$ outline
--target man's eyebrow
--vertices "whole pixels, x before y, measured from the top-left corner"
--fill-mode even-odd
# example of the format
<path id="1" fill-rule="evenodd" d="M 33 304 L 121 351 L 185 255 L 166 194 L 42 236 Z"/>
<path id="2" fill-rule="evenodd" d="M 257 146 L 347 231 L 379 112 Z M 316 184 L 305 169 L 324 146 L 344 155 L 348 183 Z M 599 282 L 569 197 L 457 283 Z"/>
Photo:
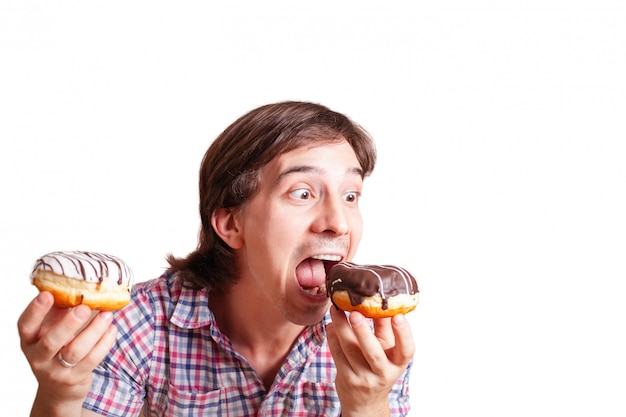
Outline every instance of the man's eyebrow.
<path id="1" fill-rule="evenodd" d="M 315 166 L 307 165 L 296 165 L 288 168 L 281 172 L 277 177 L 274 182 L 274 186 L 276 186 L 286 177 L 293 174 L 298 173 L 322 173 L 325 171 L 323 169 Z M 358 176 L 362 179 L 364 177 L 363 170 L 359 167 L 351 167 L 346 170 L 347 175 L 354 175 Z"/>

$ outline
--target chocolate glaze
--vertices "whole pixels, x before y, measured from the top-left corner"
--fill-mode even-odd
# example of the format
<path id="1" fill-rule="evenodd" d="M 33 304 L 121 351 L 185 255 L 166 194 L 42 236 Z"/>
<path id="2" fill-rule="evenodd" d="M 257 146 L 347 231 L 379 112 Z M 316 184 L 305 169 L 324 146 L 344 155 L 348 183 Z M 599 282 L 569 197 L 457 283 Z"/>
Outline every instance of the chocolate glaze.
<path id="1" fill-rule="evenodd" d="M 34 276 L 38 270 L 45 270 L 72 278 L 93 282 L 101 283 L 107 277 L 117 274 L 117 285 L 125 284 L 130 286 L 132 279 L 132 272 L 126 263 L 117 257 L 100 253 L 83 251 L 59 251 L 47 254 L 38 259 L 35 263 L 31 276 Z"/>
<path id="2" fill-rule="evenodd" d="M 399 294 L 414 294 L 419 292 L 418 286 L 416 280 L 409 272 L 402 268 L 388 265 L 357 265 L 353 263 L 345 262 L 341 262 L 331 268 L 326 277 L 328 295 L 330 296 L 336 291 L 344 290 L 348 292 L 351 304 L 355 306 L 363 302 L 364 298 L 380 293 L 383 300 L 382 308 L 387 310 L 389 298 Z"/>

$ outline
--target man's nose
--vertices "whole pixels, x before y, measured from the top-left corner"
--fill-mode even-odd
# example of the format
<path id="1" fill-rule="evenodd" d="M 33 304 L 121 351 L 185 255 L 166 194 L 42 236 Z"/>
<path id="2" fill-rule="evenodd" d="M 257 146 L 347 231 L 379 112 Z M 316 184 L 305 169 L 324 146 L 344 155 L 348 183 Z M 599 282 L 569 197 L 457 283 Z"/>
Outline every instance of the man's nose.
<path id="1" fill-rule="evenodd" d="M 327 196 L 319 207 L 319 211 L 314 225 L 315 231 L 319 233 L 328 232 L 338 235 L 343 235 L 349 232 L 349 216 L 348 209 L 343 201 L 339 198 Z"/>

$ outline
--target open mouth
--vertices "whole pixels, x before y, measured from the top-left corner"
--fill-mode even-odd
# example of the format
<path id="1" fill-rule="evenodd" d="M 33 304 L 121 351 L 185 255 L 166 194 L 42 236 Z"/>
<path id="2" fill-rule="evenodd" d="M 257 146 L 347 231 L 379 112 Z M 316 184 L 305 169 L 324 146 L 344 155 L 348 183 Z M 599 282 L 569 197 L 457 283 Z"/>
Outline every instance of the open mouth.
<path id="1" fill-rule="evenodd" d="M 326 274 L 333 266 L 341 261 L 342 257 L 338 255 L 328 254 L 319 254 L 306 259 L 299 264 L 296 269 L 296 277 L 301 288 L 310 295 L 317 296 L 326 296 Z"/>

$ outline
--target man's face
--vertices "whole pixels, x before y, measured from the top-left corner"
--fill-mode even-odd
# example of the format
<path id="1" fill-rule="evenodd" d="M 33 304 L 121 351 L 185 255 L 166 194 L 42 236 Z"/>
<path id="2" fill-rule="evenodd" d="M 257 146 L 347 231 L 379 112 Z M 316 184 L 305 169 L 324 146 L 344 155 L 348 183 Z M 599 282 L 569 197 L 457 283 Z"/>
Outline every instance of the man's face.
<path id="1" fill-rule="evenodd" d="M 240 209 L 237 218 L 242 229 L 243 245 L 236 253 L 240 275 L 240 279 L 288 320 L 301 325 L 313 324 L 322 318 L 329 305 L 325 289 L 325 269 L 340 261 L 350 260 L 354 255 L 362 235 L 362 219 L 358 204 L 363 184 L 360 165 L 350 145 L 344 141 L 313 146 L 306 146 L 283 154 L 268 164 L 261 170 L 259 188 L 254 197 Z"/>

